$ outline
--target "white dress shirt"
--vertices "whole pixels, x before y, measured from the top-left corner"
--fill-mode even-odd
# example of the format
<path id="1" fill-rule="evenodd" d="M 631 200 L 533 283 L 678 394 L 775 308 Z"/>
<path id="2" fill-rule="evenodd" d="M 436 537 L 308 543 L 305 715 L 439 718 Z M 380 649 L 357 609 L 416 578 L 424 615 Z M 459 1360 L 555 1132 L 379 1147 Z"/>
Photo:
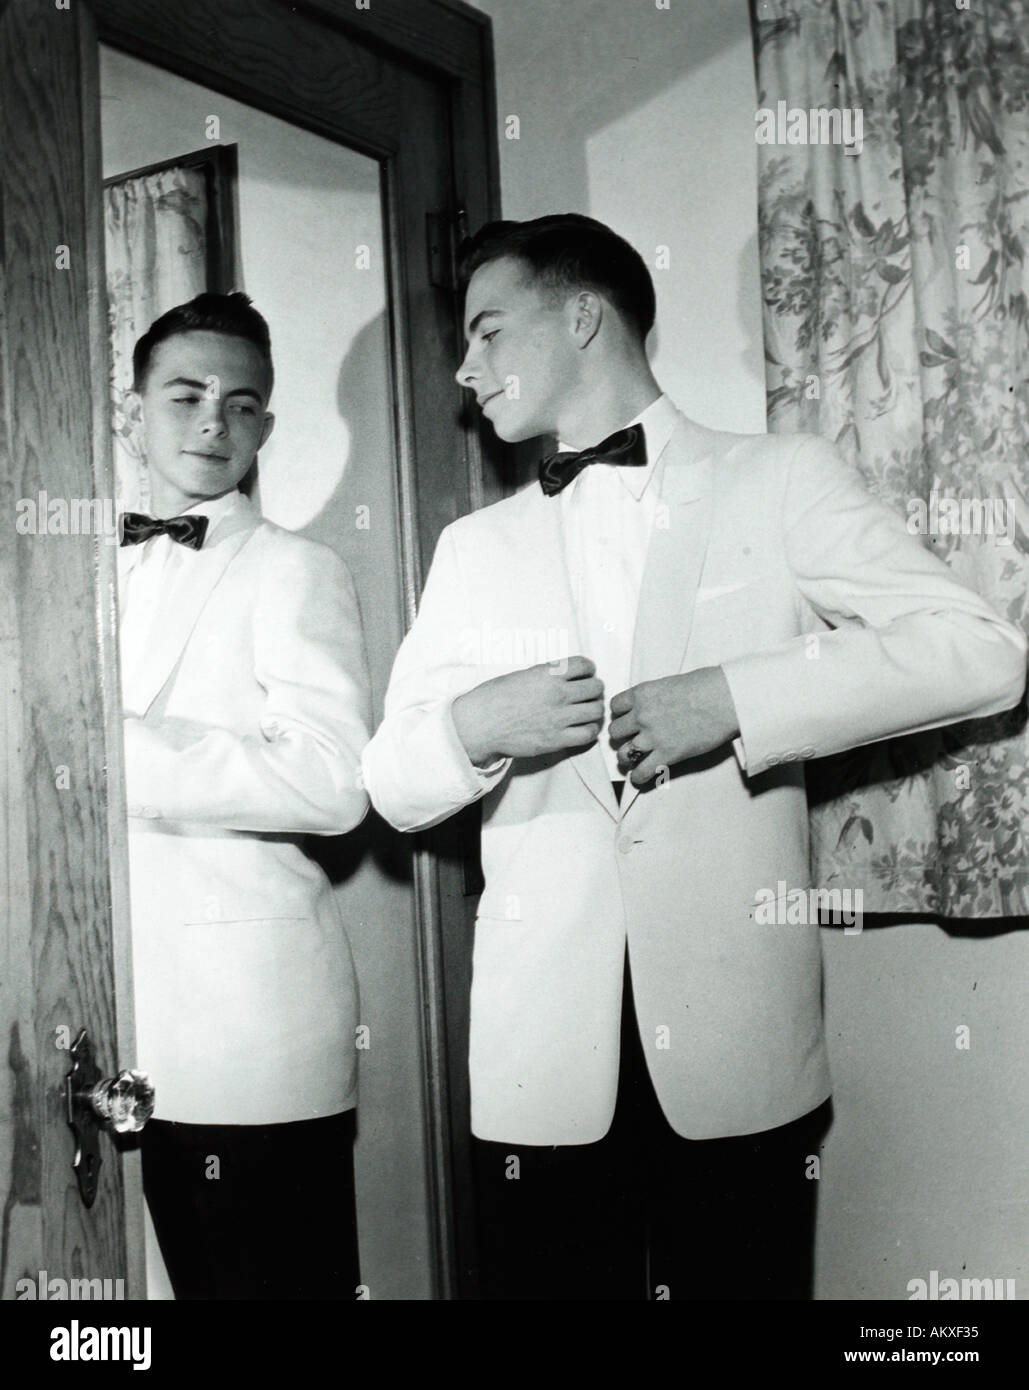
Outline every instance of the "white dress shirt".
<path id="1" fill-rule="evenodd" d="M 561 509 L 561 530 L 570 590 L 579 628 L 580 650 L 567 655 L 581 654 L 595 663 L 597 675 L 604 684 L 604 718 L 598 741 L 612 782 L 625 780 L 608 737 L 611 697 L 629 687 L 635 624 L 649 544 L 659 507 L 659 487 L 652 485 L 662 455 L 682 417 L 664 393 L 624 427 L 642 424 L 646 439 L 647 462 L 646 466 L 589 465 L 548 503 Z M 485 794 L 505 777 L 512 759 L 504 756 L 482 767 L 467 762 L 466 754 L 451 717 L 446 717 L 441 730 L 454 755 L 465 762 Z M 373 785 L 374 769 L 365 768 L 366 786 Z M 559 450 L 579 452 L 559 441 Z"/>
<path id="2" fill-rule="evenodd" d="M 646 466 L 588 465 L 550 503 L 561 508 L 561 526 L 569 583 L 581 641 L 580 654 L 593 661 L 604 688 L 604 715 L 599 743 L 611 781 L 625 780 L 608 736 L 611 697 L 629 688 L 635 624 L 648 548 L 659 505 L 659 488 L 651 485 L 661 456 L 680 418 L 671 400 L 664 393 L 626 426 L 643 425 L 648 460 Z M 505 775 L 512 760 L 504 758 L 474 771 L 487 791 Z M 572 450 L 570 445 L 559 442 L 559 450 Z"/>
<path id="3" fill-rule="evenodd" d="M 120 547 L 118 555 L 118 590 L 119 626 L 124 714 L 138 713 L 127 706 L 125 691 L 131 687 L 130 660 L 145 661 L 154 621 L 161 595 L 173 581 L 179 567 L 190 562 L 195 552 L 165 534 L 158 534 L 134 545 Z M 204 500 L 184 510 L 180 515 L 203 515 L 208 517 L 208 528 L 204 542 L 206 546 L 216 524 L 234 510 L 242 494 L 236 489 L 214 500 Z"/>
<path id="4" fill-rule="evenodd" d="M 604 686 L 605 714 L 599 742 L 612 781 L 624 778 L 608 736 L 611 697 L 629 688 L 633 638 L 647 552 L 659 502 L 658 488 L 652 485 L 656 465 L 679 419 L 668 396 L 661 395 L 628 425 L 642 425 L 646 438 L 647 466 L 588 465 L 553 499 L 560 507 L 567 568 L 582 646 L 582 654 L 594 662 Z"/>

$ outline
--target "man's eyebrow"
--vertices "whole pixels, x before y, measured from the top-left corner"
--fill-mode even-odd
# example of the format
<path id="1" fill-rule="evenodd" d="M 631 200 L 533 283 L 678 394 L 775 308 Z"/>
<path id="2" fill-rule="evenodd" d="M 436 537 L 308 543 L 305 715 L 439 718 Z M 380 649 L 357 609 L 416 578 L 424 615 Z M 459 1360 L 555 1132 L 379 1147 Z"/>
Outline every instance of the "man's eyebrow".
<path id="1" fill-rule="evenodd" d="M 206 388 L 206 383 L 181 377 L 176 377 L 170 379 L 163 383 L 164 388 L 175 386 L 181 386 L 204 391 Z"/>
<path id="2" fill-rule="evenodd" d="M 204 382 L 181 377 L 175 377 L 163 383 L 164 388 L 178 386 L 197 390 L 205 393 L 208 388 L 208 382 Z M 256 389 L 248 387 L 241 387 L 225 393 L 226 398 L 241 395 L 253 398 L 258 404 L 262 404 L 262 396 Z"/>
<path id="3" fill-rule="evenodd" d="M 497 309 L 484 309 L 477 314 L 470 324 L 466 333 L 466 337 L 470 337 L 485 319 L 502 316 L 505 311 Z"/>

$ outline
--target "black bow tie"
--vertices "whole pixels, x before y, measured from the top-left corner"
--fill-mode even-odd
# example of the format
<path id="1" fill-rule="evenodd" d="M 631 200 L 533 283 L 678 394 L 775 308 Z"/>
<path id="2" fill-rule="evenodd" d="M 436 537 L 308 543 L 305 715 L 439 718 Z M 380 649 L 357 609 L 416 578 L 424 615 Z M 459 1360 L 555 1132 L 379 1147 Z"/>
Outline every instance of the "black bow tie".
<path id="1" fill-rule="evenodd" d="M 548 496 L 555 496 L 586 467 L 594 463 L 604 463 L 619 466 L 645 466 L 647 462 L 645 435 L 642 425 L 634 425 L 616 432 L 595 446 L 577 453 L 568 451 L 557 452 L 543 459 L 539 466 L 539 479 L 543 492 Z"/>
<path id="2" fill-rule="evenodd" d="M 174 541 L 196 551 L 201 550 L 210 519 L 204 515 L 178 516 L 165 519 L 156 519 L 140 513 L 126 512 L 121 516 L 121 546 L 140 544 L 155 535 L 166 534 Z"/>

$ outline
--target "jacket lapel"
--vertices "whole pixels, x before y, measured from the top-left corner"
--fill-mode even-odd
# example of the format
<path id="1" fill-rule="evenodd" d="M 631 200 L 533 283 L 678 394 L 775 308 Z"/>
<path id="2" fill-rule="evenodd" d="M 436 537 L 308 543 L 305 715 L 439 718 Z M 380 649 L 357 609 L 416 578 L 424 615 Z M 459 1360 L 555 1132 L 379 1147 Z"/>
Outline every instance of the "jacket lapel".
<path id="1" fill-rule="evenodd" d="M 678 673 L 683 667 L 694 616 L 695 600 L 710 535 L 712 507 L 713 450 L 711 433 L 683 417 L 662 455 L 661 506 L 648 549 L 635 628 L 631 668 L 631 685 Z M 619 812 L 623 818 L 639 792 L 627 779 Z"/>
<path id="2" fill-rule="evenodd" d="M 238 503 L 215 523 L 201 550 L 189 553 L 161 598 L 146 649 L 122 653 L 124 698 L 126 707 L 139 715 L 145 715 L 173 671 L 209 597 L 231 561 L 260 524 L 260 517 L 246 497 L 240 493 Z"/>

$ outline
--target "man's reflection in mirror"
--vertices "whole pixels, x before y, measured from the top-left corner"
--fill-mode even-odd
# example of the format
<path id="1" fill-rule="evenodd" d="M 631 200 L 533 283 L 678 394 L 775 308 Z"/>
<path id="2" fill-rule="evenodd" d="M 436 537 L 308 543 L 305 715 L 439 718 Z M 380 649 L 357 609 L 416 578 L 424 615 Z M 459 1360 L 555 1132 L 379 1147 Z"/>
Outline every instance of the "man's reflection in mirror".
<path id="1" fill-rule="evenodd" d="M 155 1117 L 142 1134 L 143 1178 L 148 1210 L 177 1299 L 352 1299 L 359 1281 L 352 1154 L 355 1121 L 357 989 L 347 936 L 328 879 L 301 847 L 301 836 L 345 834 L 361 822 L 369 806 L 357 772 L 369 724 L 369 685 L 358 605 L 351 576 L 334 551 L 265 522 L 239 487 L 275 423 L 269 407 L 274 375 L 268 326 L 244 294 L 204 294 L 163 314 L 136 343 L 128 412 L 144 462 L 147 511 L 121 517 L 119 595 L 138 1061 L 156 1083 Z"/>

